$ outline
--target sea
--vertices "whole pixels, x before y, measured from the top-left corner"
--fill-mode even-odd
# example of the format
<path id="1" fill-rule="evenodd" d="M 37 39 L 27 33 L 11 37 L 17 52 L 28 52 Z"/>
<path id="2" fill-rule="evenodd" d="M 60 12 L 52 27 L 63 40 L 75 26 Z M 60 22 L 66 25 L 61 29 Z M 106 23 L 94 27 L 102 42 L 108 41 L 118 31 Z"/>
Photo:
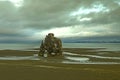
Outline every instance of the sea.
<path id="1" fill-rule="evenodd" d="M 103 50 L 110 51 L 120 51 L 120 43 L 62 43 L 64 49 L 65 48 L 106 48 Z M 17 50 L 27 49 L 38 48 L 40 47 L 40 44 L 0 44 L 0 50 L 4 50 L 8 49 Z"/>

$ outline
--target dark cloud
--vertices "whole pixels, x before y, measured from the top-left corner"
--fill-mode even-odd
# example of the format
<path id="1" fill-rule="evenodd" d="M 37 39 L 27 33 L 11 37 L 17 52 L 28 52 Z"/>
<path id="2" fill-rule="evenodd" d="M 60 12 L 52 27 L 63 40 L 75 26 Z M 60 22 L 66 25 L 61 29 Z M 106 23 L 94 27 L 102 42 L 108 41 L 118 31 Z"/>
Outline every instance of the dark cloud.
<path id="1" fill-rule="evenodd" d="M 71 17 L 69 15 L 71 12 L 76 11 L 81 7 L 87 8 L 91 8 L 94 5 L 102 4 L 109 9 L 110 9 L 110 12 L 108 13 L 101 13 L 103 12 L 97 13 L 93 13 L 93 12 L 87 15 L 81 16 L 82 17 L 89 16 L 93 18 L 93 21 L 100 22 L 101 24 L 103 23 L 107 23 L 108 19 L 114 19 L 111 17 L 116 17 L 116 19 L 119 19 L 119 14 L 118 16 L 114 16 L 115 14 L 115 10 L 119 12 L 119 5 L 115 5 L 118 4 L 113 1 L 115 0 L 107 0 L 103 1 L 99 0 L 98 1 L 94 0 L 75 0 L 77 1 L 69 0 L 49 0 L 51 1 L 45 0 L 25 0 L 24 2 L 24 6 L 17 10 L 15 8 L 11 3 L 7 1 L 8 2 L 0 2 L 3 6 L 5 9 L 2 8 L 1 11 L 5 15 L 2 15 L 2 20 L 7 21 L 14 22 L 14 21 L 18 22 L 22 21 L 21 25 L 25 26 L 26 27 L 44 28 L 58 27 L 69 26 L 79 24 L 82 22 L 76 21 L 73 17 L 71 20 Z M 100 17 L 104 17 L 102 18 Z M 107 19 L 106 21 L 106 17 Z"/>

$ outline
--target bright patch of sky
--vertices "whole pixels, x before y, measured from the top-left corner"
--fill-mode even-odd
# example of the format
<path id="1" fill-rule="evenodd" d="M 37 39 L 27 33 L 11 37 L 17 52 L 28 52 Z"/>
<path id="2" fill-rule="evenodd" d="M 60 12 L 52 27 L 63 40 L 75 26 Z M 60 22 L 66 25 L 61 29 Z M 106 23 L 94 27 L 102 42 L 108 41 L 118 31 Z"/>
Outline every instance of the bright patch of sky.
<path id="1" fill-rule="evenodd" d="M 76 11 L 72 11 L 74 12 L 70 13 L 70 16 L 72 16 L 85 15 L 90 13 L 94 13 L 105 12 L 109 12 L 109 9 L 102 4 L 97 4 L 99 3 L 96 4 L 95 2 L 92 6 L 92 7 L 89 8 L 81 7 Z"/>
<path id="2" fill-rule="evenodd" d="M 61 28 L 54 28 L 47 30 L 41 31 L 43 32 L 37 32 L 34 36 L 37 38 L 40 34 L 42 38 L 48 34 L 49 33 L 54 33 L 56 37 L 69 37 L 69 33 L 72 32 L 72 29 L 68 27 L 65 27 Z"/>
<path id="3" fill-rule="evenodd" d="M 13 3 L 14 6 L 19 7 L 23 6 L 24 1 L 22 0 L 8 0 Z"/>
<path id="4" fill-rule="evenodd" d="M 120 1 L 117 0 L 117 1 L 114 2 L 117 3 L 120 7 Z"/>
<path id="5" fill-rule="evenodd" d="M 86 17 L 85 18 L 77 17 L 77 20 L 83 22 L 84 21 L 88 21 L 92 20 L 92 18 Z"/>
<path id="6" fill-rule="evenodd" d="M 24 0 L 0 0 L 1 1 L 9 1 L 17 8 L 22 7 L 24 2 Z"/>
<path id="7" fill-rule="evenodd" d="M 54 28 L 42 31 L 36 32 L 33 36 L 36 40 L 40 35 L 42 40 L 48 33 L 54 33 L 56 37 L 64 38 L 67 37 L 82 37 L 97 36 L 112 35 L 116 34 L 116 33 L 111 31 L 111 27 L 108 25 L 107 24 L 105 28 L 105 26 L 101 26 L 89 27 L 89 28 L 84 26 L 76 25 L 77 26 L 73 26 L 58 28 Z"/>

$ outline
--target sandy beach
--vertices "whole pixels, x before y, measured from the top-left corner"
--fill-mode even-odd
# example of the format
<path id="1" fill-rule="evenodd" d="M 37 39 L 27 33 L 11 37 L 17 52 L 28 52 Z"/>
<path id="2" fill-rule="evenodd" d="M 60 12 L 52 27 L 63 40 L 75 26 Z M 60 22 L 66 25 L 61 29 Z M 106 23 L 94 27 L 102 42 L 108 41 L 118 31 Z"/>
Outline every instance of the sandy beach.
<path id="1" fill-rule="evenodd" d="M 0 60 L 0 79 L 3 80 L 119 80 L 120 78 L 120 64 L 72 64 L 60 63 L 45 61 L 45 58 L 43 62 L 43 60 Z M 99 55 L 103 55 L 102 53 L 109 53 L 109 56 L 120 57 L 119 51 L 98 51 L 101 49 L 97 49 L 75 48 L 64 48 L 63 51 L 65 52 L 69 52 L 81 55 L 94 55 L 100 53 Z M 30 56 L 38 53 L 38 51 L 28 51 L 10 50 L 0 50 L 0 57 L 9 56 Z M 110 61 L 116 62 L 120 62 L 120 60 L 118 59 L 105 59 L 100 58 L 98 59 L 94 57 L 93 57 L 89 59 L 93 61 L 101 61 L 112 62 Z M 57 61 L 58 57 L 52 57 L 47 60 L 56 59 Z M 106 54 L 103 56 L 108 56 L 108 54 Z M 61 58 L 58 59 L 62 59 L 62 56 Z M 38 49 L 33 49 L 36 50 Z M 76 56 L 75 54 L 74 56 Z"/>

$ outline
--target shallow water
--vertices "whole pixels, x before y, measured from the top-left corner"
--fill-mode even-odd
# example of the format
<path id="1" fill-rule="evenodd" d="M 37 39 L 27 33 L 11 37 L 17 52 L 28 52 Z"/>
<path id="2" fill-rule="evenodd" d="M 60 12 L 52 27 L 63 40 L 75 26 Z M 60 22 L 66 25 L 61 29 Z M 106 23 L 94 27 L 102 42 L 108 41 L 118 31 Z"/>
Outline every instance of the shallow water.
<path id="1" fill-rule="evenodd" d="M 35 56 L 3 56 L 5 57 L 0 57 L 0 60 L 39 60 L 41 59 Z"/>
<path id="2" fill-rule="evenodd" d="M 65 59 L 73 61 L 74 61 L 78 62 L 76 61 L 81 62 L 89 61 L 89 58 L 83 57 L 77 57 L 65 56 Z"/>
<path id="3" fill-rule="evenodd" d="M 64 43 L 63 46 L 64 48 L 104 48 L 104 50 L 102 49 L 102 51 L 116 51 L 120 51 L 120 43 Z"/>
<path id="4" fill-rule="evenodd" d="M 103 50 L 108 51 L 120 51 L 120 43 L 63 43 L 63 48 L 106 48 Z M 39 45 L 37 44 L 0 44 L 0 50 L 8 49 L 15 50 L 21 50 L 28 49 L 39 48 Z"/>
<path id="5" fill-rule="evenodd" d="M 120 57 L 107 57 L 94 55 L 80 55 L 83 56 L 96 58 L 107 59 L 116 59 L 120 60 Z"/>
<path id="6" fill-rule="evenodd" d="M 120 57 L 108 57 L 93 55 L 81 55 L 73 53 L 65 52 L 63 52 L 63 55 L 64 57 L 60 59 L 50 58 L 39 57 L 38 54 L 35 54 L 31 56 L 4 56 L 0 57 L 0 60 L 40 60 L 46 62 L 50 62 L 54 63 L 52 62 L 56 63 L 71 64 L 120 64 L 120 62 L 113 62 L 109 61 L 111 62 L 107 62 L 103 61 L 105 62 L 101 61 L 103 62 L 99 61 L 93 61 L 90 59 L 91 57 L 94 58 L 99 59 L 97 58 L 108 59 L 113 59 L 117 60 L 115 59 L 120 60 Z"/>
<path id="7" fill-rule="evenodd" d="M 120 64 L 119 62 L 89 62 L 91 61 L 85 62 L 76 62 L 68 61 L 64 61 L 61 63 L 70 64 Z"/>

